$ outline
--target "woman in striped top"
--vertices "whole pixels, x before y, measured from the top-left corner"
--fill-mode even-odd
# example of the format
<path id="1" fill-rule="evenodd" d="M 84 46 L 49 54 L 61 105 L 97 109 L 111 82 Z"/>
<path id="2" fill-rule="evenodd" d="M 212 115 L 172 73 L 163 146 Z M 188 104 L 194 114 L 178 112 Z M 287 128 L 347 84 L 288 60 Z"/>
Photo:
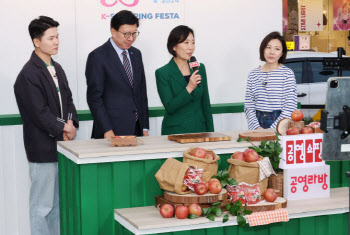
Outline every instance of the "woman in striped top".
<path id="1" fill-rule="evenodd" d="M 272 32 L 264 38 L 260 46 L 260 59 L 266 62 L 265 64 L 251 71 L 248 78 L 247 85 L 244 110 L 248 121 L 248 126 L 250 130 L 268 128 L 276 128 L 277 123 L 283 118 L 290 118 L 291 114 L 297 107 L 297 102 L 296 81 L 293 71 L 283 65 L 287 54 L 286 44 L 284 38 L 277 32 Z"/>

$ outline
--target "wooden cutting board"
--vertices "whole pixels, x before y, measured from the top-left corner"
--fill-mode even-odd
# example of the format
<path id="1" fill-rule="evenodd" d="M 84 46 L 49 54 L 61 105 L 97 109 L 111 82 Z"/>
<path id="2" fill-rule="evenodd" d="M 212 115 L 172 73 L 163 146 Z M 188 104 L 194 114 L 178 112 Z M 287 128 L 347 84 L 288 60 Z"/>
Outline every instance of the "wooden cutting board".
<path id="1" fill-rule="evenodd" d="M 241 138 L 245 139 L 249 136 L 250 137 L 250 141 L 255 141 L 272 140 L 276 140 L 276 136 L 274 132 L 246 132 L 244 133 L 239 133 L 239 138 Z"/>
<path id="2" fill-rule="evenodd" d="M 166 191 L 164 193 L 164 199 L 173 203 L 191 204 L 193 203 L 202 204 L 209 203 L 213 203 L 227 199 L 228 195 L 227 191 L 226 189 L 222 189 L 222 190 L 219 194 L 215 194 L 207 193 L 203 195 L 198 195 L 194 193 L 184 194 L 186 195 L 180 195 L 172 192 Z"/>
<path id="3" fill-rule="evenodd" d="M 252 211 L 255 212 L 270 211 L 282 208 L 286 208 L 287 206 L 287 201 L 286 199 L 282 197 L 278 197 L 275 202 L 264 202 L 256 204 L 247 205 L 247 209 Z M 196 203 L 196 202 L 187 203 L 183 203 L 173 202 L 165 199 L 164 196 L 156 196 L 155 199 L 155 207 L 160 208 L 161 205 L 166 204 L 171 204 L 175 207 L 179 205 L 189 206 L 192 203 Z M 201 208 L 207 208 L 211 207 L 213 202 L 214 203 L 220 201 L 220 200 L 209 203 L 200 203 L 202 204 L 197 203 Z M 230 199 L 226 199 L 221 201 L 220 209 L 224 210 L 225 206 L 231 202 Z"/>
<path id="4" fill-rule="evenodd" d="M 168 138 L 169 140 L 178 142 L 179 143 L 190 143 L 207 142 L 224 141 L 228 141 L 232 140 L 232 137 L 221 133 L 212 132 L 208 132 L 206 133 L 195 133 L 187 134 L 173 135 L 169 135 Z"/>
<path id="5" fill-rule="evenodd" d="M 160 208 L 162 205 L 166 204 L 170 204 L 174 206 L 175 207 L 180 205 L 184 206 L 188 206 L 192 203 L 176 203 L 169 201 L 164 198 L 164 196 L 155 196 L 155 206 L 156 208 Z M 227 203 L 230 203 L 230 199 L 228 199 L 221 201 L 221 203 L 220 207 L 223 211 Z M 208 208 L 212 206 L 212 203 L 204 203 L 202 204 L 198 204 L 202 209 L 204 208 Z"/>
<path id="6" fill-rule="evenodd" d="M 269 211 L 270 211 L 282 208 L 286 208 L 287 206 L 287 201 L 286 199 L 282 197 L 278 197 L 275 201 L 276 202 L 266 202 L 266 201 L 261 203 L 249 205 L 247 205 L 247 210 L 250 210 L 254 212 Z"/>

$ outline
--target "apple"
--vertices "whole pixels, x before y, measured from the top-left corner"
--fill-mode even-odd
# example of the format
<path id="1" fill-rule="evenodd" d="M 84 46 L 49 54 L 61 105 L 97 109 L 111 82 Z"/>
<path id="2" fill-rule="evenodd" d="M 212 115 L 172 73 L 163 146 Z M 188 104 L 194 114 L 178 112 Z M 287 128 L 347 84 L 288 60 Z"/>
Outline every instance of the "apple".
<path id="1" fill-rule="evenodd" d="M 193 214 L 199 217 L 202 215 L 202 209 L 198 204 L 194 203 L 192 204 L 190 204 L 188 208 L 189 208 L 189 214 Z"/>
<path id="2" fill-rule="evenodd" d="M 211 153 L 207 152 L 205 159 L 214 160 L 214 155 Z"/>
<path id="3" fill-rule="evenodd" d="M 286 131 L 286 135 L 296 135 L 300 134 L 300 132 L 298 128 L 296 127 L 292 127 L 290 128 Z"/>
<path id="4" fill-rule="evenodd" d="M 276 193 L 273 189 L 269 188 L 265 190 L 263 195 L 266 201 L 270 202 L 274 202 L 277 198 L 277 194 Z"/>
<path id="5" fill-rule="evenodd" d="M 216 182 L 220 182 L 220 180 L 216 178 L 211 178 L 209 181 L 209 183 L 215 181 Z"/>
<path id="6" fill-rule="evenodd" d="M 176 218 L 181 219 L 186 219 L 188 217 L 189 213 L 189 208 L 185 206 L 177 206 L 175 210 L 175 214 Z"/>
<path id="7" fill-rule="evenodd" d="M 301 134 L 312 134 L 313 133 L 313 129 L 310 127 L 305 127 L 301 129 Z"/>
<path id="8" fill-rule="evenodd" d="M 291 119 L 295 122 L 298 122 L 302 120 L 303 118 L 303 114 L 300 110 L 297 110 L 293 111 L 291 115 Z"/>
<path id="9" fill-rule="evenodd" d="M 245 150 L 243 154 L 245 158 L 246 156 L 249 152 L 251 152 L 255 155 L 258 156 L 258 154 L 255 150 L 251 149 L 249 149 L 249 148 Z"/>
<path id="10" fill-rule="evenodd" d="M 195 193 L 198 195 L 203 195 L 208 192 L 208 188 L 205 183 L 199 182 L 201 183 L 198 183 L 193 186 L 194 188 Z"/>
<path id="11" fill-rule="evenodd" d="M 247 151 L 246 149 L 245 154 L 246 152 L 245 157 L 245 161 L 248 162 L 255 162 L 259 160 L 259 156 L 257 152 L 255 150 L 249 149 L 252 151 Z"/>
<path id="12" fill-rule="evenodd" d="M 200 158 L 205 158 L 207 154 L 206 150 L 202 148 L 196 148 L 192 154 L 192 156 L 194 156 Z"/>
<path id="13" fill-rule="evenodd" d="M 160 209 L 160 214 L 163 215 L 161 216 L 165 218 L 169 218 L 173 217 L 174 213 L 174 207 L 170 204 L 165 204 L 161 206 Z"/>
<path id="14" fill-rule="evenodd" d="M 188 189 L 187 184 L 186 186 L 183 182 L 181 189 L 182 192 L 188 191 L 186 190 Z"/>
<path id="15" fill-rule="evenodd" d="M 209 185 L 209 182 L 204 182 L 203 180 L 203 182 L 207 187 L 208 189 Z"/>
<path id="16" fill-rule="evenodd" d="M 119 136 L 114 136 L 113 138 L 117 139 L 118 138 L 122 138 Z"/>
<path id="17" fill-rule="evenodd" d="M 220 182 L 216 181 L 213 181 L 209 182 L 209 189 L 210 193 L 215 194 L 217 194 L 221 192 L 222 188 L 221 182 L 219 181 Z"/>
<path id="18" fill-rule="evenodd" d="M 233 153 L 231 157 L 232 159 L 236 159 L 240 160 L 245 161 L 244 154 L 243 152 L 237 151 Z"/>

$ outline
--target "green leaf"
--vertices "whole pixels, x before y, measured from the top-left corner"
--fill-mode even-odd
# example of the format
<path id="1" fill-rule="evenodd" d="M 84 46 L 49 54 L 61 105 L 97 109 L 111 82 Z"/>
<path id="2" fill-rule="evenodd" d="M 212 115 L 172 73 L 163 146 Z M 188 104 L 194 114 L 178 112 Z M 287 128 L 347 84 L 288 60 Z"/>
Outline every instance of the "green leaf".
<path id="1" fill-rule="evenodd" d="M 269 140 L 264 140 L 261 142 L 261 146 L 259 147 L 264 148 L 266 144 L 268 141 Z"/>
<path id="2" fill-rule="evenodd" d="M 241 207 L 242 206 L 242 202 L 238 200 L 237 200 L 234 205 L 235 206 Z"/>
<path id="3" fill-rule="evenodd" d="M 230 204 L 226 204 L 225 209 L 226 210 L 228 211 L 231 207 L 231 205 Z"/>
<path id="4" fill-rule="evenodd" d="M 229 174 L 227 170 L 224 170 L 222 173 L 223 178 L 226 179 L 229 177 Z"/>
<path id="5" fill-rule="evenodd" d="M 241 142 L 245 140 L 243 138 L 239 138 L 238 137 L 237 142 Z"/>
<path id="6" fill-rule="evenodd" d="M 271 142 L 270 140 L 269 145 L 272 150 L 275 146 L 274 142 L 272 141 Z"/>
<path id="7" fill-rule="evenodd" d="M 229 219 L 229 217 L 227 213 L 223 218 L 223 223 L 227 222 Z"/>
<path id="8" fill-rule="evenodd" d="M 221 208 L 216 207 L 212 209 L 212 214 L 217 215 L 215 216 L 220 217 L 222 215 L 222 211 Z"/>
<path id="9" fill-rule="evenodd" d="M 245 215 L 249 215 L 253 213 L 254 212 L 246 209 L 244 209 L 243 212 Z"/>
<path id="10" fill-rule="evenodd" d="M 237 222 L 240 227 L 244 227 L 246 223 L 246 220 L 243 216 L 239 215 L 237 217 Z"/>
<path id="11" fill-rule="evenodd" d="M 246 139 L 247 143 L 248 142 L 250 141 L 250 137 L 249 135 Z"/>
<path id="12" fill-rule="evenodd" d="M 198 216 L 193 214 L 189 214 L 188 219 L 193 219 L 198 218 Z"/>
<path id="13" fill-rule="evenodd" d="M 222 180 L 221 183 L 222 188 L 223 188 L 228 184 L 227 180 Z"/>
<path id="14" fill-rule="evenodd" d="M 238 183 L 235 179 L 231 178 L 228 178 L 227 181 L 228 184 L 232 186 L 233 185 L 238 185 Z"/>
<path id="15" fill-rule="evenodd" d="M 206 218 L 210 220 L 210 221 L 214 221 L 215 219 L 214 215 L 212 214 L 211 214 L 206 217 Z"/>
<path id="16" fill-rule="evenodd" d="M 262 152 L 261 148 L 257 147 L 256 146 L 255 151 L 258 153 Z"/>
<path id="17" fill-rule="evenodd" d="M 203 215 L 207 215 L 211 213 L 211 208 L 203 208 L 202 211 L 203 211 Z"/>
<path id="18" fill-rule="evenodd" d="M 220 200 L 219 202 L 213 203 L 212 206 L 220 206 L 221 204 Z"/>

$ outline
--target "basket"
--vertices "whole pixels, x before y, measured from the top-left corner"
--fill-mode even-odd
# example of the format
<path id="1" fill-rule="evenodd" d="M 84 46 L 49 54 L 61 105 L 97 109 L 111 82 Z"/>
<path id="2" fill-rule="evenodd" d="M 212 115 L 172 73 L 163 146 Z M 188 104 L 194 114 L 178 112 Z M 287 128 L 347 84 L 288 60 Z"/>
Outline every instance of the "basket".
<path id="1" fill-rule="evenodd" d="M 283 172 L 278 172 L 277 175 L 272 175 L 269 177 L 268 184 L 268 188 L 271 188 L 275 190 L 277 194 L 278 197 L 283 197 Z"/>

